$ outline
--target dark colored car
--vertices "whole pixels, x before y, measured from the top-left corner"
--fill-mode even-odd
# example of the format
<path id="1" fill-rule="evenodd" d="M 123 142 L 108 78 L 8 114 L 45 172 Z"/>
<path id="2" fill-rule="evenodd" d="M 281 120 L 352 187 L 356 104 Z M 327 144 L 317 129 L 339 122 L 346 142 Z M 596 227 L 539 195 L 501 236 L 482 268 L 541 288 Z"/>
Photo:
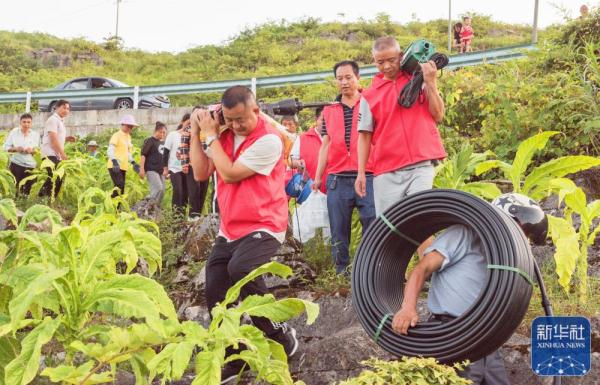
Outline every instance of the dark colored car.
<path id="1" fill-rule="evenodd" d="M 71 110 L 90 110 L 113 109 L 129 109 L 133 108 L 133 95 L 130 97 L 116 97 L 112 96 L 102 97 L 91 97 L 80 99 L 69 100 L 71 105 Z M 100 89 L 118 87 L 131 87 L 122 82 L 113 79 L 101 77 L 84 77 L 66 81 L 52 89 L 55 90 Z M 138 108 L 170 108 L 170 103 L 169 98 L 165 95 L 146 95 L 139 98 Z M 39 109 L 42 111 L 53 111 L 57 99 L 43 99 L 39 101 Z"/>

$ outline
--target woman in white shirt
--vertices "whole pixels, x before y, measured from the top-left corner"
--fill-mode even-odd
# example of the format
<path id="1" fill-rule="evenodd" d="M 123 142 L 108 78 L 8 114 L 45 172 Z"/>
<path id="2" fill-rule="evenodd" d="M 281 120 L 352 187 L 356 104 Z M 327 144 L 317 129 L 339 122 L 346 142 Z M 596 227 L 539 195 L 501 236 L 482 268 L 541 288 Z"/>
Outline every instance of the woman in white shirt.
<path id="1" fill-rule="evenodd" d="M 29 195 L 30 190 L 34 180 L 30 180 L 19 186 L 22 180 L 29 176 L 30 171 L 36 168 L 37 164 L 33 156 L 34 152 L 40 147 L 40 137 L 38 133 L 31 130 L 32 122 L 32 117 L 28 112 L 20 116 L 20 126 L 11 130 L 4 144 L 4 149 L 11 154 L 9 168 L 15 178 L 17 187 L 17 194 Z"/>

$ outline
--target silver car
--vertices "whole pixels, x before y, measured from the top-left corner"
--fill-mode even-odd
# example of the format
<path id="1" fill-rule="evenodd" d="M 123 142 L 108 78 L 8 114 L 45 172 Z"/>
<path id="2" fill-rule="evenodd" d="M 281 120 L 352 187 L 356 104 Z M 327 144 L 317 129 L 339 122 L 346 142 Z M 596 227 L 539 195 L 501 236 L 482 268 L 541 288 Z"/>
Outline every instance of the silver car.
<path id="1" fill-rule="evenodd" d="M 69 100 L 71 106 L 71 110 L 90 110 L 113 109 L 129 109 L 133 108 L 133 97 L 117 97 L 109 96 L 107 97 L 93 97 Z M 55 90 L 100 89 L 118 87 L 129 87 L 131 86 L 117 80 L 101 77 L 83 77 L 66 81 L 52 89 Z M 170 108 L 170 103 L 169 98 L 165 95 L 146 95 L 139 98 L 138 108 Z M 58 99 L 41 99 L 39 102 L 39 111 L 54 111 L 55 104 Z"/>

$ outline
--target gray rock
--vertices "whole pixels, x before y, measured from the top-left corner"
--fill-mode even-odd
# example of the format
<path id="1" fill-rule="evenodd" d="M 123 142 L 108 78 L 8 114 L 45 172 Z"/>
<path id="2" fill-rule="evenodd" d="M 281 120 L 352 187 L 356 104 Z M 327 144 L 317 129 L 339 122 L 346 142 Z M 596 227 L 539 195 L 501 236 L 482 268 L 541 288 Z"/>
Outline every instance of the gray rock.
<path id="1" fill-rule="evenodd" d="M 196 292 L 204 291 L 204 287 L 206 282 L 206 271 L 204 266 L 197 275 L 192 279 L 190 283 L 191 283 L 192 290 Z"/>
<path id="2" fill-rule="evenodd" d="M 185 320 L 188 320 L 197 322 L 206 328 L 210 325 L 210 314 L 205 306 L 193 306 L 186 308 L 183 314 Z"/>
<path id="3" fill-rule="evenodd" d="M 295 377 L 311 385 L 327 385 L 358 375 L 363 369 L 361 362 L 371 357 L 377 357 L 388 360 L 394 358 L 375 345 L 360 326 L 356 325 L 336 331 L 326 337 L 307 340 L 303 337 L 304 342 L 300 346 L 297 354 L 290 361 L 290 370 Z"/>
<path id="4" fill-rule="evenodd" d="M 197 261 L 206 260 L 211 252 L 213 245 L 219 229 L 219 218 L 217 214 L 211 214 L 206 216 L 202 216 L 199 220 L 190 223 L 190 226 L 186 229 L 184 229 L 184 234 L 183 239 L 185 239 L 184 250 L 184 255 L 191 256 L 192 260 Z"/>
<path id="5" fill-rule="evenodd" d="M 326 296 L 313 301 L 318 304 L 320 308 L 319 316 L 313 325 L 306 325 L 306 316 L 303 315 L 296 319 L 290 320 L 289 324 L 296 329 L 299 335 L 304 339 L 325 338 L 349 327 L 361 327 L 357 315 L 349 298 Z"/>
<path id="6" fill-rule="evenodd" d="M 188 265 L 183 265 L 178 268 L 176 276 L 171 282 L 172 284 L 186 282 L 189 280 L 189 273 L 190 269 Z"/>
<path id="7" fill-rule="evenodd" d="M 131 210 L 137 213 L 138 217 L 143 219 L 150 220 L 155 222 L 159 221 L 162 216 L 162 210 L 159 203 L 155 199 L 144 198 L 134 204 L 131 208 Z"/>

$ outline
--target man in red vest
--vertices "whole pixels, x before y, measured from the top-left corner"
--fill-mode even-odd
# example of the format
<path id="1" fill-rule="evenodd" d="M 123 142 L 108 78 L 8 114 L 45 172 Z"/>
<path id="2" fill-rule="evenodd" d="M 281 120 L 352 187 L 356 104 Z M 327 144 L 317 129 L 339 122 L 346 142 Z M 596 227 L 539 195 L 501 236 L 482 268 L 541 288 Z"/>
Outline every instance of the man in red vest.
<path id="1" fill-rule="evenodd" d="M 282 187 L 285 169 L 282 139 L 278 132 L 259 116 L 260 112 L 252 91 L 245 86 L 234 86 L 226 90 L 222 97 L 222 111 L 227 129 L 219 135 L 219 124 L 206 109 L 194 110 L 191 121 L 190 159 L 195 179 L 205 182 L 216 169 L 217 175 L 217 198 L 220 211 L 220 229 L 212 251 L 206 263 L 206 283 L 205 292 L 207 305 L 210 309 L 223 300 L 228 289 L 254 269 L 270 261 L 284 240 L 288 221 L 287 197 Z M 252 322 L 270 338 L 282 344 L 288 356 L 294 355 L 298 346 L 295 330 L 284 324 L 275 324 L 265 318 L 253 317 Z M 241 297 L 266 294 L 268 290 L 262 277 L 242 287 Z M 238 360 L 227 364 L 222 371 L 222 384 L 233 382 L 243 367 L 243 361 Z M 204 148 L 199 137 L 200 130 L 206 138 Z"/>
<path id="2" fill-rule="evenodd" d="M 413 193 L 432 188 L 434 173 L 434 162 L 446 156 L 436 122 L 441 122 L 444 116 L 444 105 L 436 84 L 436 67 L 432 61 L 421 65 L 424 79 L 424 86 L 416 102 L 409 108 L 401 107 L 397 101 L 402 88 L 410 81 L 413 75 L 400 70 L 402 55 L 398 42 L 392 37 L 382 37 L 375 41 L 372 51 L 375 64 L 380 73 L 376 75 L 370 87 L 362 93 L 360 108 L 358 150 L 358 174 L 355 185 L 357 194 L 362 197 L 369 196 L 367 173 L 367 160 L 373 162 L 374 166 L 373 190 L 377 215 L 381 214 L 396 202 Z"/>
<path id="3" fill-rule="evenodd" d="M 315 111 L 316 124 L 305 132 L 300 135 L 294 143 L 290 153 L 291 163 L 291 167 L 294 169 L 305 169 L 311 179 L 315 180 L 317 170 L 319 153 L 322 142 L 321 130 L 322 122 L 322 106 Z M 324 193 L 326 192 L 326 179 L 327 175 L 325 172 L 321 179 L 320 191 Z"/>
<path id="4" fill-rule="evenodd" d="M 312 186 L 316 191 L 320 186 L 322 177 L 325 172 L 329 174 L 327 178 L 327 201 L 330 224 L 333 260 L 338 274 L 346 271 L 349 264 L 349 248 L 353 208 L 358 208 L 363 233 L 375 217 L 374 197 L 371 170 L 370 166 L 363 167 L 364 184 L 367 194 L 360 196 L 355 193 L 354 181 L 357 177 L 358 166 L 357 149 L 358 134 L 357 127 L 359 104 L 361 97 L 359 82 L 359 68 L 357 63 L 353 61 L 343 61 L 336 64 L 333 69 L 340 95 L 336 98 L 339 103 L 323 108 L 323 126 L 321 131 L 323 138 L 315 180 Z"/>

